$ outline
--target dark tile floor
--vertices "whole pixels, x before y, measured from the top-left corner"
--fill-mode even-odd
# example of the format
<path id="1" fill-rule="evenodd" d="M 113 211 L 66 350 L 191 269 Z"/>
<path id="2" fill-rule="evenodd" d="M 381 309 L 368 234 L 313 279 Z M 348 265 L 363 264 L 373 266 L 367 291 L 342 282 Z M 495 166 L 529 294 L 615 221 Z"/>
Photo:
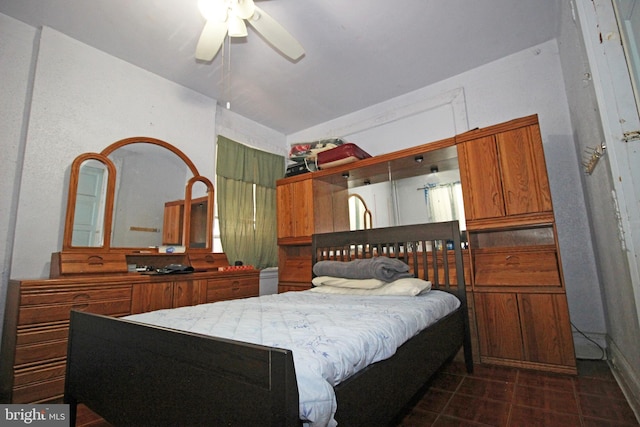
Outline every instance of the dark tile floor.
<path id="1" fill-rule="evenodd" d="M 578 376 L 551 374 L 521 369 L 476 364 L 473 374 L 468 375 L 461 362 L 454 361 L 436 377 L 424 395 L 401 420 L 397 427 L 490 426 L 510 427 L 517 426 L 534 427 L 538 426 L 561 427 L 583 426 L 588 427 L 640 426 L 605 361 L 578 361 Z"/>

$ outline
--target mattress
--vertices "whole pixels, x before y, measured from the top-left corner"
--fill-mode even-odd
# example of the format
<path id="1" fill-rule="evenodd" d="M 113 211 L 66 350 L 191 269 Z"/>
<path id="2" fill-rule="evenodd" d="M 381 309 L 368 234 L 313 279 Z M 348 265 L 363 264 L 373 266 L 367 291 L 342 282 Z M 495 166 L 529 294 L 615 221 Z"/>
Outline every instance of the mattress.
<path id="1" fill-rule="evenodd" d="M 333 387 L 370 364 L 391 357 L 402 344 L 422 330 L 459 308 L 460 302 L 454 295 L 441 291 L 434 290 L 414 297 L 398 296 L 362 296 L 323 294 L 310 291 L 292 292 L 150 312 L 125 317 L 129 320 L 185 331 L 292 350 L 299 392 L 299 416 L 306 426 L 313 427 L 338 425 L 334 418 L 337 406 Z"/>

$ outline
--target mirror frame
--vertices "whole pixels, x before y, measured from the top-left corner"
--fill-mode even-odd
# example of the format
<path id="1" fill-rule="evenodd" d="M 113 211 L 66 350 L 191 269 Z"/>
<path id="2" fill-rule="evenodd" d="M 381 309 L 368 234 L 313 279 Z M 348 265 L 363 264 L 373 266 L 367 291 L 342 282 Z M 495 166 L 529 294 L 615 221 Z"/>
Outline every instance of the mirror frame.
<path id="1" fill-rule="evenodd" d="M 107 171 L 107 185 L 105 197 L 103 223 L 103 234 L 102 245 L 98 246 L 82 247 L 95 249 L 106 248 L 110 247 L 112 219 L 114 202 L 116 172 L 115 165 L 105 156 L 99 153 L 84 153 L 75 158 L 72 164 L 69 184 L 65 226 L 63 238 L 63 250 L 79 248 L 81 246 L 72 246 L 73 232 L 75 216 L 75 210 L 77 198 L 77 192 L 81 168 L 83 163 L 88 160 L 95 160 L 103 164 Z"/>
<path id="2" fill-rule="evenodd" d="M 189 247 L 191 221 L 183 221 L 182 244 L 188 252 L 212 252 L 213 240 L 214 200 L 214 188 L 212 183 L 208 178 L 201 176 L 193 162 L 178 148 L 164 141 L 155 138 L 145 137 L 132 137 L 117 141 L 107 147 L 99 153 L 84 153 L 75 158 L 71 167 L 68 192 L 67 207 L 62 247 L 63 251 L 91 251 L 140 253 L 149 251 L 149 247 L 111 247 L 116 176 L 117 172 L 115 165 L 108 156 L 119 148 L 136 143 L 143 143 L 157 145 L 170 151 L 179 157 L 186 164 L 193 176 L 186 182 L 184 194 L 184 218 L 190 218 L 193 187 L 198 182 L 204 183 L 207 188 L 207 228 L 205 242 L 205 247 L 193 248 Z M 73 246 L 72 242 L 78 184 L 82 163 L 88 160 L 95 160 L 104 164 L 108 172 L 106 196 L 104 210 L 103 242 L 101 246 Z"/>

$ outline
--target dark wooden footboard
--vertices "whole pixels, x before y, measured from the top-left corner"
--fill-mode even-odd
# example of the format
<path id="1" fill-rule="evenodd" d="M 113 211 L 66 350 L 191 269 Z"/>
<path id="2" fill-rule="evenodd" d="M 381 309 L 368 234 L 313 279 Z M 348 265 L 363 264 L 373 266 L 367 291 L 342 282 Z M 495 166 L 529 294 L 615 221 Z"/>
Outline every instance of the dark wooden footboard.
<path id="1" fill-rule="evenodd" d="M 74 414 L 76 405 L 81 402 L 116 426 L 300 426 L 298 393 L 292 351 L 257 345 L 146 325 L 126 320 L 72 311 L 70 325 L 65 397 Z M 432 281 L 433 287 L 456 294 L 461 302 L 460 308 L 423 331 L 400 347 L 393 357 L 371 365 L 335 387 L 338 409 L 335 417 L 340 426 L 386 426 L 446 361 L 454 357 L 463 345 L 468 371 L 473 369 L 471 353 L 459 226 L 455 222 L 396 227 L 314 236 L 313 261 L 326 258 L 347 260 L 354 258 L 385 255 L 401 259 L 409 265 L 414 275 Z"/>
<path id="2" fill-rule="evenodd" d="M 335 387 L 338 408 L 335 417 L 340 426 L 359 427 L 387 427 L 407 405 L 411 403 L 413 398 L 442 366 L 456 355 L 462 346 L 465 332 L 464 312 L 459 309 L 423 331 L 400 347 L 394 356 L 371 365 Z"/>
<path id="3" fill-rule="evenodd" d="M 83 403 L 114 425 L 121 426 L 269 426 L 299 426 L 298 393 L 292 351 L 181 332 L 88 313 L 72 312 L 68 352 L 68 361 L 64 401 L 70 404 L 73 415 L 76 403 Z"/>

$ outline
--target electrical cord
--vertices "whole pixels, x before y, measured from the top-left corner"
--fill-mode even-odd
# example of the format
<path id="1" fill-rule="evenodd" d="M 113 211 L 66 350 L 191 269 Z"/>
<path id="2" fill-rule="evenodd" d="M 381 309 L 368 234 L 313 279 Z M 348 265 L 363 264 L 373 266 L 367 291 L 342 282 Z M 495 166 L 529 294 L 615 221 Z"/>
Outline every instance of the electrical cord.
<path id="1" fill-rule="evenodd" d="M 573 324 L 573 322 L 570 322 L 571 326 L 581 335 L 596 346 L 597 346 L 601 353 L 601 355 L 600 359 L 593 359 L 596 360 L 606 360 L 606 356 L 605 349 L 599 344 L 595 341 L 589 337 Z"/>

